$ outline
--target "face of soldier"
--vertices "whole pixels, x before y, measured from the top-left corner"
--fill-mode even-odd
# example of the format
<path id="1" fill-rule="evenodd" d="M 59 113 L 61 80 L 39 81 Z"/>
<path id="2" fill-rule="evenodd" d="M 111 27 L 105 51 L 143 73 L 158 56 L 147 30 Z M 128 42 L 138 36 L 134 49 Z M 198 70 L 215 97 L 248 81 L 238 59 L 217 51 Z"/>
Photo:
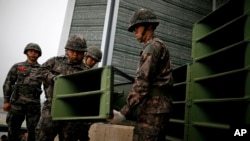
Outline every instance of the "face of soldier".
<path id="1" fill-rule="evenodd" d="M 68 49 L 67 52 L 68 57 L 70 62 L 73 63 L 77 63 L 81 62 L 84 56 L 84 52 L 78 51 L 76 51 Z"/>
<path id="2" fill-rule="evenodd" d="M 137 41 L 141 43 L 142 41 L 143 43 L 143 35 L 142 34 L 144 30 L 144 26 L 139 24 L 137 25 L 135 26 L 137 27 L 135 27 L 133 32 Z"/>
<path id="3" fill-rule="evenodd" d="M 35 63 L 37 60 L 39 56 L 39 52 L 35 50 L 31 49 L 29 51 L 28 49 L 26 53 L 28 61 L 31 63 Z"/>
<path id="4" fill-rule="evenodd" d="M 96 60 L 89 56 L 88 55 L 85 59 L 85 64 L 91 68 L 98 62 Z"/>

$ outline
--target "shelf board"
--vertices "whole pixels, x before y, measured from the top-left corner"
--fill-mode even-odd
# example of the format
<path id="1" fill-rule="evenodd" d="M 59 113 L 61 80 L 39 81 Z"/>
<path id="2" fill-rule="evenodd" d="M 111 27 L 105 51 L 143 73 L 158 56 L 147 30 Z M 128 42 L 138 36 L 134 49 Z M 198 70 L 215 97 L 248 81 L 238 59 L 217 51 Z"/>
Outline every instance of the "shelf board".
<path id="1" fill-rule="evenodd" d="M 193 103 L 211 103 L 220 102 L 218 103 L 225 102 L 249 102 L 250 100 L 250 96 L 245 96 L 247 97 L 237 98 L 226 98 L 212 99 L 193 99 Z"/>
<path id="2" fill-rule="evenodd" d="M 173 101 L 173 104 L 185 104 L 187 102 L 185 101 Z"/>
<path id="3" fill-rule="evenodd" d="M 191 124 L 195 126 L 206 127 L 214 128 L 225 129 L 230 129 L 230 125 L 226 124 L 215 123 L 203 122 L 191 122 Z"/>
<path id="4" fill-rule="evenodd" d="M 175 82 L 174 87 L 176 86 L 185 85 L 187 84 L 186 80 L 185 82 L 176 83 Z"/>
<path id="5" fill-rule="evenodd" d="M 185 123 L 185 120 L 175 119 L 170 119 L 170 122 L 174 123 L 178 123 L 183 124 Z"/>
<path id="6" fill-rule="evenodd" d="M 233 70 L 226 72 L 215 74 L 207 76 L 195 78 L 194 79 L 195 82 L 202 81 L 215 78 L 226 76 L 232 74 L 234 74 L 242 72 L 250 71 L 250 66 L 246 66 L 246 67 L 234 70 Z"/>
<path id="7" fill-rule="evenodd" d="M 220 55 L 220 54 L 225 52 L 236 48 L 238 49 L 238 47 L 248 47 L 246 46 L 241 46 L 244 44 L 248 44 L 250 41 L 250 39 L 246 39 L 248 40 L 244 40 L 228 46 L 218 50 L 211 53 L 209 53 L 205 55 L 199 57 L 193 58 L 194 62 L 202 61 L 203 60 L 209 57 L 216 56 L 216 55 Z"/>
<path id="8" fill-rule="evenodd" d="M 175 137 L 168 135 L 166 137 L 167 140 L 172 141 L 183 141 L 183 139 Z"/>
<path id="9" fill-rule="evenodd" d="M 59 94 L 54 97 L 55 98 L 67 98 L 78 97 L 91 95 L 95 95 L 104 93 L 104 90 L 97 90 L 95 91 L 81 92 L 77 93 L 63 94 Z"/>
<path id="10" fill-rule="evenodd" d="M 233 29 L 235 28 L 235 24 L 237 25 L 238 22 L 239 24 L 239 21 L 243 26 L 244 24 L 245 23 L 241 23 L 242 22 L 241 20 L 245 21 L 245 19 L 249 18 L 249 17 L 248 13 L 246 13 L 236 18 L 231 21 L 230 21 L 219 27 L 204 35 L 193 40 L 194 42 L 198 42 L 206 39 L 207 38 L 214 36 L 214 35 L 219 33 L 220 32 L 221 32 L 226 29 Z"/>

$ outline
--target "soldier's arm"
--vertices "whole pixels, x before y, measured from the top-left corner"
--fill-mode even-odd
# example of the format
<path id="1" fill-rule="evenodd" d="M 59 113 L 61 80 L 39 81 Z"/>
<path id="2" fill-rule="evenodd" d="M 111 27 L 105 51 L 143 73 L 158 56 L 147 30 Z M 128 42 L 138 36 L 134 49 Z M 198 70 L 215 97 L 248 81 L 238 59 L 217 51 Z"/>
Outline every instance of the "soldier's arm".
<path id="1" fill-rule="evenodd" d="M 158 59 L 156 58 L 157 54 L 155 54 L 159 51 L 155 51 L 155 46 L 152 44 L 151 44 L 145 48 L 143 52 L 141 57 L 140 64 L 139 68 L 138 68 L 136 76 L 135 81 L 129 94 L 127 100 L 127 104 L 122 108 L 121 113 L 126 116 L 127 115 L 131 113 L 145 97 L 147 95 L 152 84 L 152 82 L 155 76 L 156 67 Z"/>
<path id="2" fill-rule="evenodd" d="M 9 71 L 4 82 L 3 89 L 4 99 L 4 103 L 9 103 L 10 101 L 11 95 L 13 90 L 13 86 L 14 86 L 17 79 L 17 66 L 16 64 L 12 66 Z"/>
<path id="3" fill-rule="evenodd" d="M 42 65 L 40 68 L 40 69 L 39 73 L 44 81 L 44 83 L 49 84 L 53 83 L 54 76 L 55 77 L 59 74 L 55 74 L 53 70 L 55 64 L 55 60 L 56 58 L 54 57 L 52 58 L 51 58 L 44 63 Z"/>

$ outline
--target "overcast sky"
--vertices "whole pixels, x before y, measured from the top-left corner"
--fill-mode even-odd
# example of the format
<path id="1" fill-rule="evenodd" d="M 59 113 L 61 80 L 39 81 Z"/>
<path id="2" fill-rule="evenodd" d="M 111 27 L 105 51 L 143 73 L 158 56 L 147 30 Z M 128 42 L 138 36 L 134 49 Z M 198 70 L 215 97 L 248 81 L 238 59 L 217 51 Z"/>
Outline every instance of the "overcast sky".
<path id="1" fill-rule="evenodd" d="M 0 57 L 1 63 L 0 84 L 1 88 L 0 95 L 1 98 L 3 96 L 3 92 L 2 87 L 7 74 L 10 68 L 13 64 L 18 62 L 25 61 L 27 57 L 22 53 L 26 45 L 31 42 L 34 42 L 39 44 L 42 50 L 42 56 L 38 60 L 39 63 L 43 63 L 49 58 L 57 55 L 62 30 L 67 4 L 67 0 L 0 0 L 0 43 L 1 53 Z"/>

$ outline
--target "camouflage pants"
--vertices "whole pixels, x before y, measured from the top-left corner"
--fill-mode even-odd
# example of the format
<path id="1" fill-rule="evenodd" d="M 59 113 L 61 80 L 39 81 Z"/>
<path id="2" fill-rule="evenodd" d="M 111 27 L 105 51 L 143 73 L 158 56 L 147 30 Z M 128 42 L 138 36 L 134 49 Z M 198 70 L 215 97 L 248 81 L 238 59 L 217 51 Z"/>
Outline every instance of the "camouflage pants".
<path id="1" fill-rule="evenodd" d="M 42 110 L 42 114 L 40 119 L 37 125 L 36 132 L 36 141 L 54 141 L 54 138 L 58 135 L 60 141 L 79 141 L 77 140 L 83 141 L 87 141 L 89 140 L 88 135 L 88 131 L 89 125 L 85 125 L 82 121 L 75 120 L 71 121 L 68 121 L 52 120 L 51 113 L 51 103 L 45 102 L 44 106 Z"/>
<path id="2" fill-rule="evenodd" d="M 167 125 L 169 121 L 170 117 L 170 115 L 168 114 L 145 114 L 143 115 L 138 115 L 138 118 L 137 123 L 134 130 L 134 134 L 133 141 L 165 141 Z"/>
<path id="3" fill-rule="evenodd" d="M 11 108 L 7 115 L 6 121 L 8 125 L 8 135 L 9 141 L 16 141 L 20 140 L 21 130 L 21 126 L 23 122 L 25 119 L 26 117 L 26 122 L 28 134 L 28 138 L 27 141 L 34 141 L 35 139 L 35 128 L 40 117 L 41 110 L 41 106 L 40 103 L 33 104 L 35 103 L 19 104 L 14 102 L 11 104 Z"/>
<path id="4" fill-rule="evenodd" d="M 89 127 L 90 129 L 90 124 L 84 122 L 79 120 L 73 121 L 65 121 L 63 122 L 63 126 L 62 130 L 64 134 L 63 137 L 68 141 L 89 141 L 88 133 Z M 63 140 L 62 138 L 60 141 Z M 60 140 L 60 137 L 59 138 Z"/>
<path id="5" fill-rule="evenodd" d="M 52 121 L 52 118 L 50 114 L 51 108 L 51 106 L 46 105 L 49 103 L 44 103 L 43 110 L 42 108 L 42 113 L 39 121 L 36 127 L 36 141 L 53 141 L 57 134 L 58 126 L 59 125 L 57 121 Z"/>

